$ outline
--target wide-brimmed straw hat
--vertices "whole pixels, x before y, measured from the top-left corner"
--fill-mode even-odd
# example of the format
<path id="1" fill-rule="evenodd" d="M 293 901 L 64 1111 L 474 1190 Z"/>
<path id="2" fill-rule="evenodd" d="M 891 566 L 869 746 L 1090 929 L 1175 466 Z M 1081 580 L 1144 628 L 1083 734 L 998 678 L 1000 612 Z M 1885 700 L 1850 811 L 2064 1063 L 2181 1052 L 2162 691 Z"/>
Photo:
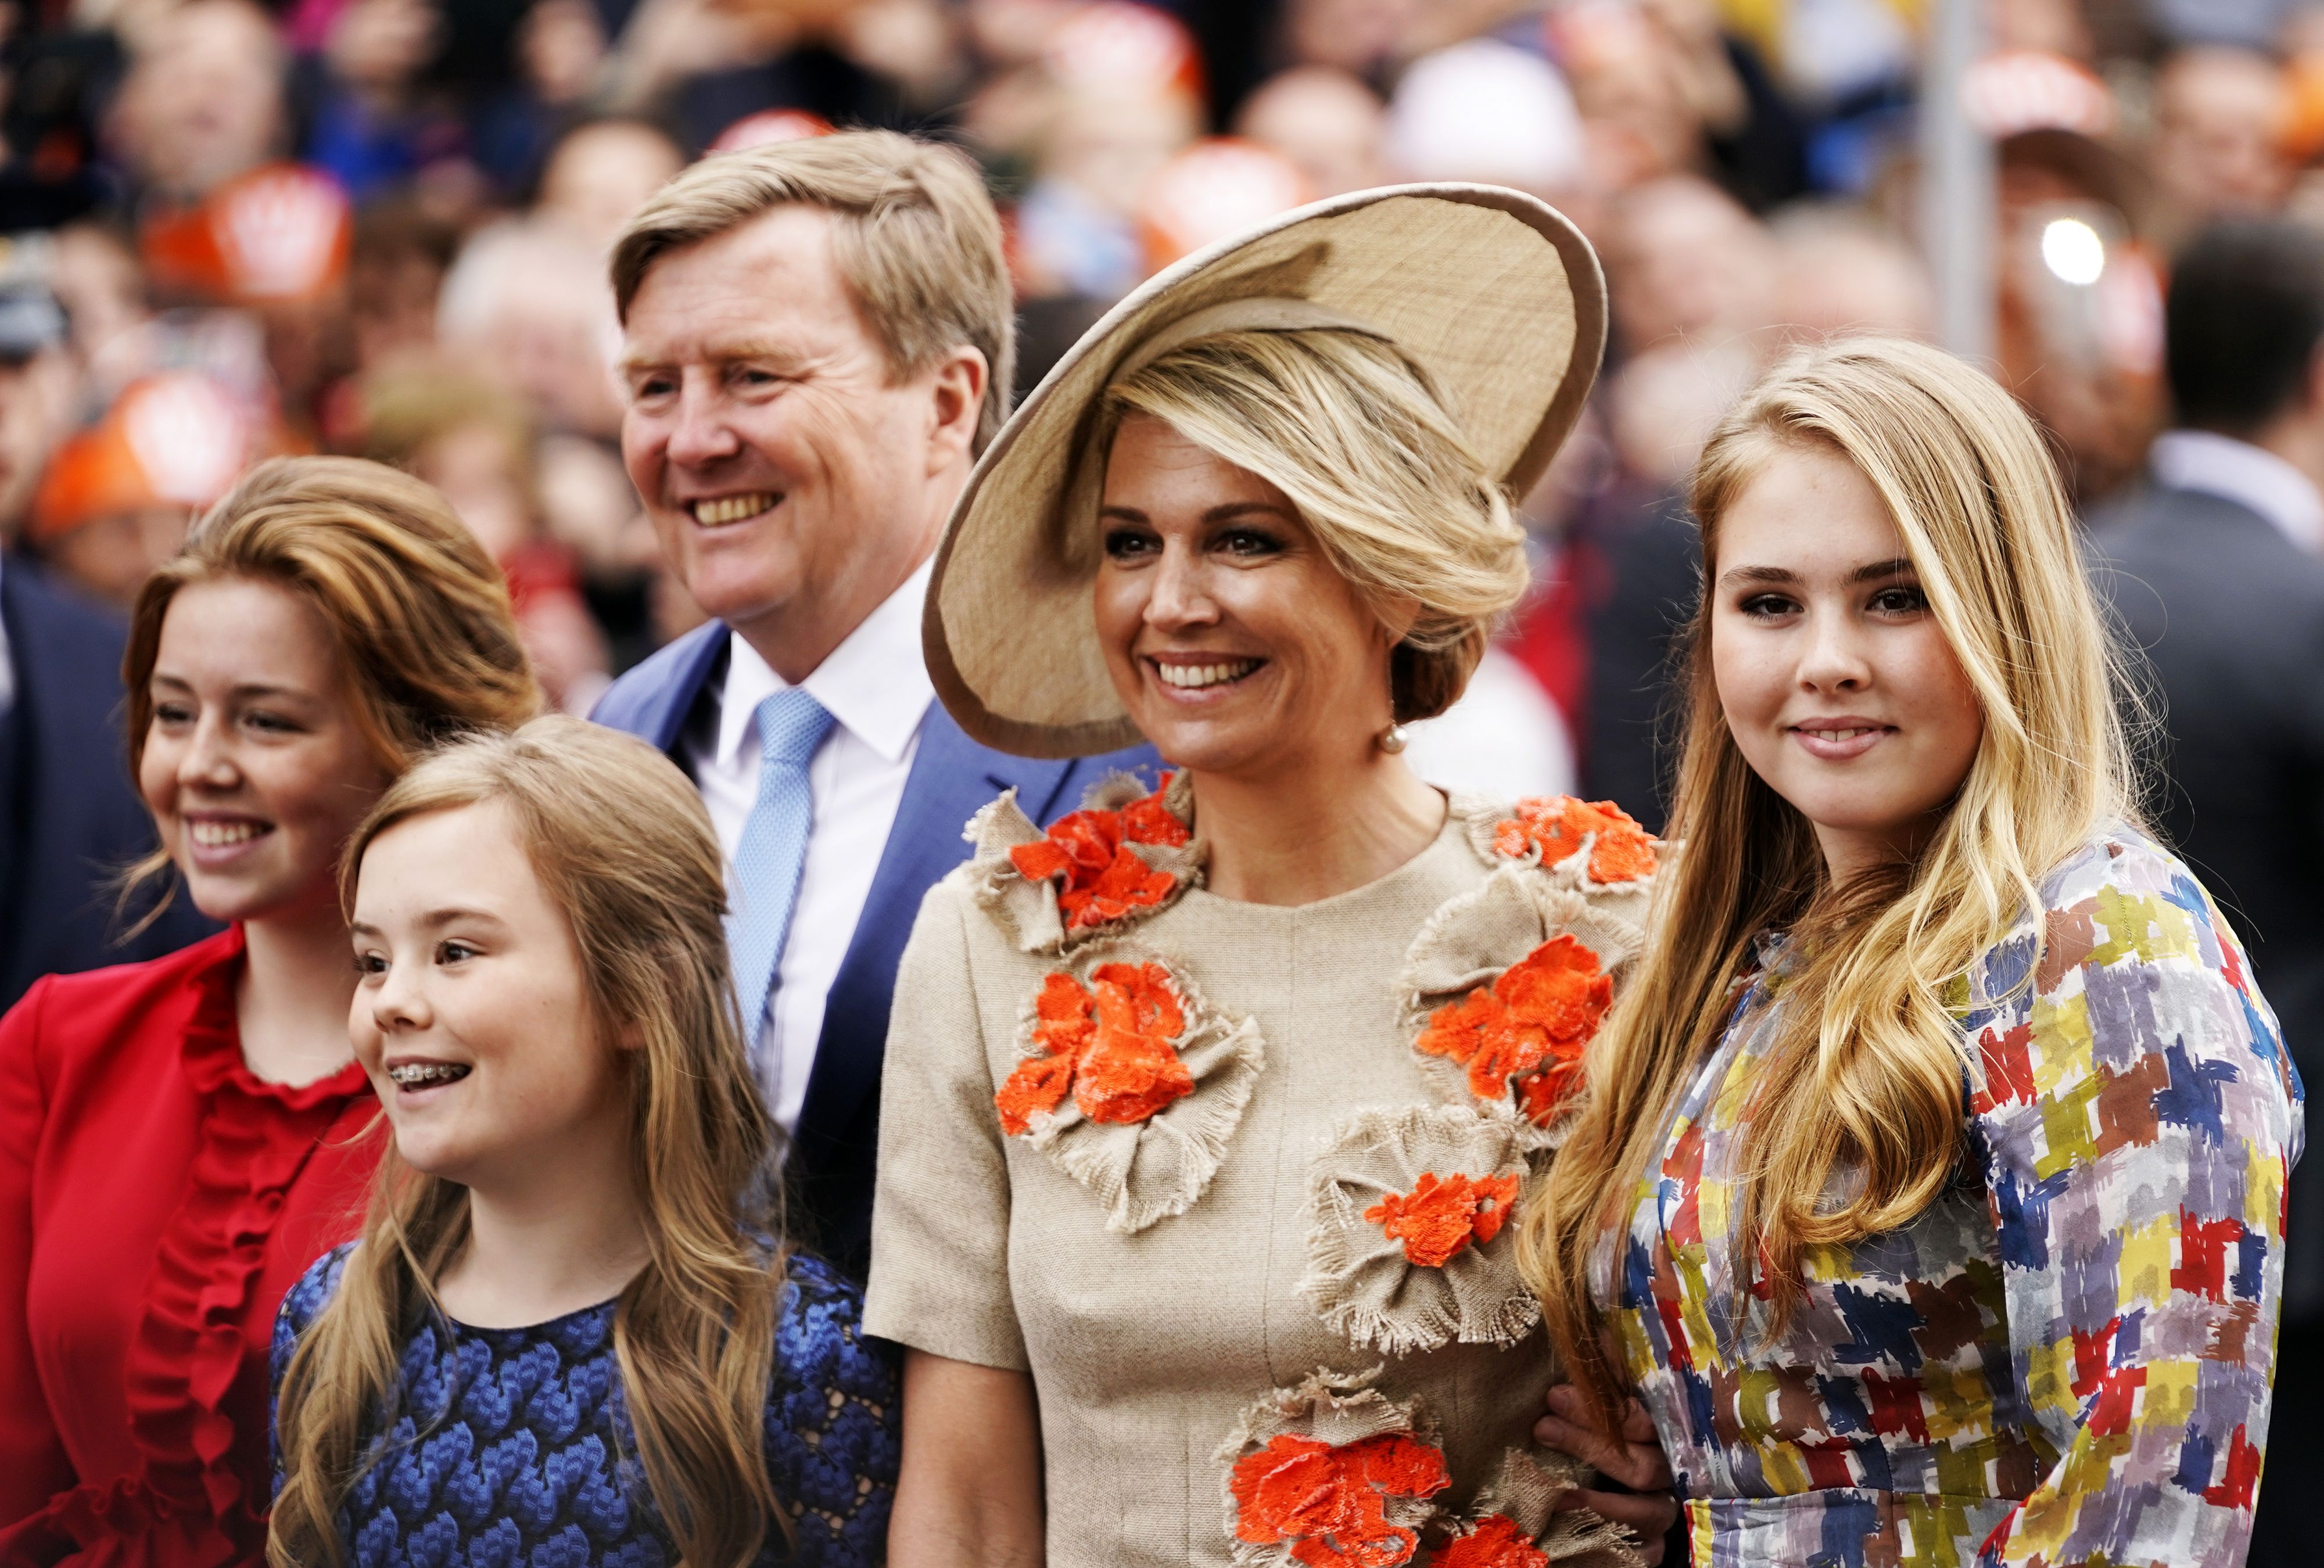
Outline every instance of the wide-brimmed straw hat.
<path id="1" fill-rule="evenodd" d="M 1095 632 L 1092 585 L 1101 552 L 1096 518 L 1103 475 L 1089 438 L 1105 388 L 1174 348 L 1221 331 L 1327 327 L 1360 331 L 1390 342 L 1426 370 L 1490 472 L 1519 497 L 1539 479 L 1580 412 L 1602 354 L 1606 318 L 1603 277 L 1590 245 L 1567 219 L 1540 200 L 1509 189 L 1430 183 L 1363 190 L 1297 209 L 1189 256 L 1148 281 L 1106 314 L 1043 380 L 983 453 L 953 512 L 936 564 L 923 619 L 926 659 L 939 698 L 971 737 L 1007 752 L 1044 758 L 1087 755 L 1135 744 L 1141 738 L 1117 699 Z"/>

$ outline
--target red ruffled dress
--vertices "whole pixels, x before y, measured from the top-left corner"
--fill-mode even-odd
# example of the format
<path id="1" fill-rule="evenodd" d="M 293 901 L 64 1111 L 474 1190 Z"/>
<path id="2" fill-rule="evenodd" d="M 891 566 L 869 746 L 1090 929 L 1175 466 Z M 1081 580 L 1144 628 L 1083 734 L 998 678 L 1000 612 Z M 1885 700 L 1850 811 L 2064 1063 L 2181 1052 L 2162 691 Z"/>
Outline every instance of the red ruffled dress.
<path id="1" fill-rule="evenodd" d="M 234 1002 L 244 945 L 238 927 L 155 962 L 42 980 L 0 1023 L 0 1568 L 56 1563 L 197 1568 L 263 1562 L 270 1485 L 268 1357 L 273 1319 L 282 1296 L 316 1258 L 354 1232 L 382 1139 L 367 1136 L 377 1104 L 357 1065 L 297 1089 L 261 1082 L 244 1065 Z"/>

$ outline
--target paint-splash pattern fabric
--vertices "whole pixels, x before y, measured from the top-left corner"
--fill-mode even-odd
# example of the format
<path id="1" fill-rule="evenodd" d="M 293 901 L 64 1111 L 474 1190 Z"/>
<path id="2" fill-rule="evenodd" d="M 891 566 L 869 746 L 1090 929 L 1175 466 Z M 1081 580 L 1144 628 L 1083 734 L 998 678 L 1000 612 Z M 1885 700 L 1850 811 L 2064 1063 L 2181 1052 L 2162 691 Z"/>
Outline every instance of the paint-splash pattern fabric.
<path id="1" fill-rule="evenodd" d="M 1598 1283 L 1686 1499 L 1698 1564 L 2132 1565 L 2242 1562 L 2265 1440 L 2281 1282 L 2285 1176 L 2301 1145 L 2301 1087 L 2236 939 L 2185 866 L 2144 836 L 2123 828 L 2094 843 L 2046 881 L 2040 927 L 2030 917 L 1981 958 L 1963 984 L 1955 1012 L 1983 1064 L 1983 1085 L 1965 1085 L 1964 1158 L 1948 1192 L 1903 1230 L 1807 1255 L 1805 1294 L 1783 1337 L 1770 1341 L 1763 1300 L 1738 1304 L 1729 1230 L 1745 1111 L 1784 1010 L 1782 941 L 1762 943 L 1762 966 L 1674 1114 L 1616 1260 L 1609 1247 Z"/>

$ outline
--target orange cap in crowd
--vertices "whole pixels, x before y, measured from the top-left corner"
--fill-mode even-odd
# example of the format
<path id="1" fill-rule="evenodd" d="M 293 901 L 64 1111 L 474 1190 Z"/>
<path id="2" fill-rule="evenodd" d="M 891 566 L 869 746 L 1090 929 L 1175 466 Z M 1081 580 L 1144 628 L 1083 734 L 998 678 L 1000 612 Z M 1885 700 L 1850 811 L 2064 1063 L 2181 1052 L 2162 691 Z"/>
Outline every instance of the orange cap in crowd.
<path id="1" fill-rule="evenodd" d="M 1258 143 L 1236 137 L 1215 137 L 1201 140 L 1177 152 L 1158 171 L 1139 202 L 1138 219 L 1149 272 L 1156 272 L 1215 242 L 1244 231 L 1313 199 L 1302 171 L 1288 160 Z"/>
<path id="2" fill-rule="evenodd" d="M 346 275 L 352 244 L 352 209 L 346 196 L 330 177 L 299 164 L 284 162 L 267 165 L 222 183 L 198 205 L 149 221 L 141 236 L 141 250 L 152 286 L 163 295 L 189 296 L 219 303 L 254 304 L 311 300 L 326 293 Z"/>
<path id="3" fill-rule="evenodd" d="M 717 153 L 830 134 L 835 130 L 830 122 L 810 112 L 795 108 L 761 110 L 744 116 L 726 127 L 706 151 Z"/>
<path id="4" fill-rule="evenodd" d="M 1125 0 L 1099 0 L 1074 12 L 1056 28 L 1043 51 L 1043 61 L 1054 79 L 1067 87 L 1122 93 L 1163 92 L 1200 99 L 1205 88 L 1202 56 L 1191 32 L 1175 17 L 1150 5 Z"/>
<path id="5" fill-rule="evenodd" d="M 29 530 L 33 540 L 57 538 L 106 516 L 160 506 L 206 507 L 224 494 L 253 455 L 253 422 L 226 391 L 198 372 L 171 371 L 141 379 L 129 386 L 97 422 L 69 438 L 52 456 L 33 497 Z"/>

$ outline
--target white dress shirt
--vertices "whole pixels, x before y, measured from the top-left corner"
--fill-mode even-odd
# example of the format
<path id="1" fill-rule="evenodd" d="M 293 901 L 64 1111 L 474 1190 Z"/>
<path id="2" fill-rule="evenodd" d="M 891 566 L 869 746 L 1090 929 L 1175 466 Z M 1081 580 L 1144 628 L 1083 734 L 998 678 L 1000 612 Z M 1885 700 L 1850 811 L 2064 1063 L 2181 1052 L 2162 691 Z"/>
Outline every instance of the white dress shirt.
<path id="1" fill-rule="evenodd" d="M 2324 554 L 2324 497 L 2308 476 L 2286 460 L 2251 443 L 2207 431 L 2174 429 L 2159 436 L 2153 446 L 2150 461 L 2155 479 L 2163 486 L 2201 493 L 2230 500 L 2259 514 L 2305 551 Z"/>
<path id="2" fill-rule="evenodd" d="M 767 1006 L 761 1056 L 765 1102 L 787 1133 L 796 1128 L 820 1038 L 828 994 L 853 940 L 897 814 L 933 692 L 921 651 L 921 613 L 932 566 L 925 562 L 800 684 L 836 721 L 808 766 L 812 823 L 794 909 Z M 727 667 L 713 724 L 706 714 L 686 733 L 682 744 L 733 875 L 733 860 L 757 796 L 761 761 L 756 707 L 788 685 L 739 634 L 731 633 Z"/>

